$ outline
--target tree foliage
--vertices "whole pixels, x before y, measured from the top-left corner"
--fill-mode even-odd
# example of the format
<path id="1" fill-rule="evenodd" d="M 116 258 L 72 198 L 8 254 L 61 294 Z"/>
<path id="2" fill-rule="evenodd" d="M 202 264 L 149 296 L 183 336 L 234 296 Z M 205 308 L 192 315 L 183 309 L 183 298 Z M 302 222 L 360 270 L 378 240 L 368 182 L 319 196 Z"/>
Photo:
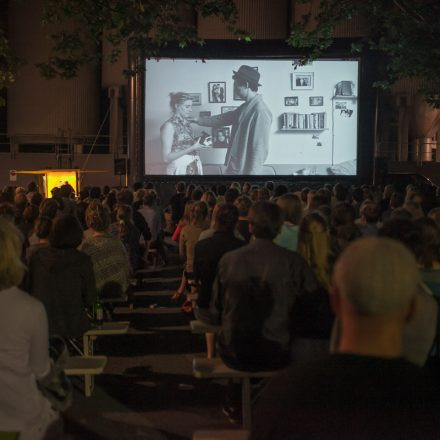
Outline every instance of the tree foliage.
<path id="1" fill-rule="evenodd" d="M 386 89 L 397 80 L 403 78 L 416 78 L 420 80 L 420 90 L 427 102 L 436 107 L 440 107 L 440 2 L 436 0 L 320 0 L 317 14 L 308 13 L 303 15 L 302 20 L 293 27 L 287 42 L 295 47 L 307 49 L 303 61 L 306 62 L 323 54 L 333 43 L 333 33 L 336 26 L 352 19 L 356 16 L 361 16 L 366 36 L 352 45 L 352 52 L 361 53 L 365 48 L 376 51 L 384 56 L 380 58 L 382 78 L 375 85 Z M 313 0 L 296 0 L 306 4 L 312 6 Z M 316 27 L 310 25 L 316 20 Z"/>
<path id="2" fill-rule="evenodd" d="M 237 29 L 238 10 L 234 0 L 45 0 L 44 24 L 55 25 L 58 31 L 51 33 L 53 49 L 47 61 L 39 64 L 40 72 L 47 78 L 57 77 L 70 78 L 76 76 L 82 65 L 101 61 L 103 40 L 109 41 L 111 48 L 108 60 L 116 61 L 120 55 L 120 45 L 127 41 L 134 54 L 144 57 L 156 57 L 161 49 L 176 41 L 182 49 L 191 43 L 203 44 L 197 33 L 195 22 L 184 18 L 196 13 L 205 17 L 215 16 L 228 24 L 230 30 L 240 39 L 249 40 L 250 36 L 245 31 Z M 374 50 L 384 55 L 381 59 L 382 76 L 376 85 L 385 88 L 400 78 L 419 78 L 421 82 L 421 91 L 429 103 L 440 108 L 440 46 L 440 2 L 436 0 L 295 0 L 309 6 L 311 11 L 293 24 L 287 43 L 305 53 L 303 63 L 319 57 L 333 44 L 334 28 L 358 15 L 363 17 L 367 37 L 358 40 L 352 46 L 352 52 L 361 53 L 364 49 Z M 0 91 L 10 85 L 19 64 L 10 49 L 4 35 L 0 33 Z M 312 4 L 319 4 L 317 15 L 312 13 Z"/>

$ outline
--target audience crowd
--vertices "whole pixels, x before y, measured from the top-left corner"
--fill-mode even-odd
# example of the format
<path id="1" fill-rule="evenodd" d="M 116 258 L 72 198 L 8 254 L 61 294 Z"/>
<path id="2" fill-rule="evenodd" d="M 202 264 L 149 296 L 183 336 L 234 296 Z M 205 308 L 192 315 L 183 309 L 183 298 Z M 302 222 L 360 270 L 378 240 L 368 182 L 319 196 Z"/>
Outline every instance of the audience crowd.
<path id="1" fill-rule="evenodd" d="M 60 416 L 38 390 L 37 383 L 50 373 L 49 336 L 58 335 L 67 340 L 78 338 L 94 324 L 94 308 L 99 299 L 110 303 L 107 316 L 111 320 L 111 300 L 129 294 L 136 271 L 149 266 L 153 254 L 156 264 L 167 266 L 170 243 L 174 242 L 182 261 L 181 283 L 171 298 L 181 302 L 182 311 L 209 325 L 219 326 L 219 333 L 206 333 L 207 358 L 219 355 L 228 367 L 248 371 L 283 370 L 261 393 L 256 406 L 252 439 L 311 438 L 440 438 L 440 428 L 435 411 L 440 409 L 440 396 L 435 373 L 439 358 L 438 305 L 440 298 L 440 195 L 432 185 L 412 184 L 403 189 L 391 184 L 382 188 L 370 185 L 352 186 L 341 183 L 302 188 L 269 182 L 258 184 L 235 182 L 210 186 L 178 182 L 170 199 L 163 199 L 163 188 L 137 182 L 132 188 L 84 187 L 77 196 L 69 183 L 53 190 L 50 198 L 43 195 L 33 181 L 27 188 L 5 187 L 0 194 L 0 388 L 0 431 L 21 432 L 20 439 L 60 438 Z M 232 383 L 223 410 L 234 421 L 240 420 L 240 403 Z"/>

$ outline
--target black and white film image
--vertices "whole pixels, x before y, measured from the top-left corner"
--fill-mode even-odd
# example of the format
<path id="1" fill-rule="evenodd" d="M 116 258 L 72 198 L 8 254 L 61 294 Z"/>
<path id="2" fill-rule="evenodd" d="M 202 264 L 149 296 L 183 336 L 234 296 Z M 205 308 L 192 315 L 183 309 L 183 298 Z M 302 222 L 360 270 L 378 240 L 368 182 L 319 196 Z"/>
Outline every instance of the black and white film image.
<path id="1" fill-rule="evenodd" d="M 219 128 L 214 128 L 212 132 L 212 139 L 213 147 L 216 148 L 226 148 L 230 147 L 230 128 L 228 127 L 223 127 Z"/>
<path id="2" fill-rule="evenodd" d="M 202 103 L 201 99 L 202 95 L 201 93 L 189 93 L 190 97 L 192 101 L 193 106 L 198 106 L 202 105 Z"/>
<path id="3" fill-rule="evenodd" d="M 144 117 L 145 172 L 154 175 L 184 175 L 188 174 L 215 175 L 293 175 L 300 172 L 305 175 L 356 174 L 358 119 L 358 80 L 359 62 L 355 60 L 316 60 L 293 71 L 290 59 L 208 59 L 204 64 L 195 59 L 178 59 L 145 60 Z M 210 133 L 211 141 L 201 145 L 196 142 L 204 132 Z M 258 157 L 258 170 L 251 161 L 250 157 Z M 246 87 L 253 83 L 254 93 Z M 176 98 L 171 103 L 170 94 Z M 336 91 L 345 95 L 335 96 Z"/>
<path id="4" fill-rule="evenodd" d="M 284 105 L 287 106 L 298 106 L 298 97 L 296 96 L 289 96 L 284 98 Z"/>
<path id="5" fill-rule="evenodd" d="M 226 101 L 226 82 L 208 82 L 209 103 L 225 103 Z"/>
<path id="6" fill-rule="evenodd" d="M 221 108 L 221 112 L 222 114 L 225 113 L 236 110 L 239 107 L 237 106 L 222 106 Z"/>
<path id="7" fill-rule="evenodd" d="M 313 90 L 314 86 L 314 73 L 302 73 L 296 72 L 291 74 L 291 89 L 294 90 Z"/>
<path id="8" fill-rule="evenodd" d="M 309 105 L 312 106 L 323 106 L 323 102 L 324 102 L 323 96 L 311 96 L 313 97 L 309 97 Z"/>

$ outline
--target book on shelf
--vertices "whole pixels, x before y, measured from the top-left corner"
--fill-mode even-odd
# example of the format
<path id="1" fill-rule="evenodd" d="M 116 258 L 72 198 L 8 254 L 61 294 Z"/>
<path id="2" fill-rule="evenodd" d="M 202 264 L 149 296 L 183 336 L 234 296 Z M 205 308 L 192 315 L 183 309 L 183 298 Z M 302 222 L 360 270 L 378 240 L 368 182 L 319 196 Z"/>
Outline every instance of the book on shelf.
<path id="1" fill-rule="evenodd" d="M 326 125 L 326 113 L 322 112 L 307 114 L 303 114 L 290 112 L 288 113 L 283 113 L 282 120 L 282 130 L 314 130 L 325 129 Z"/>

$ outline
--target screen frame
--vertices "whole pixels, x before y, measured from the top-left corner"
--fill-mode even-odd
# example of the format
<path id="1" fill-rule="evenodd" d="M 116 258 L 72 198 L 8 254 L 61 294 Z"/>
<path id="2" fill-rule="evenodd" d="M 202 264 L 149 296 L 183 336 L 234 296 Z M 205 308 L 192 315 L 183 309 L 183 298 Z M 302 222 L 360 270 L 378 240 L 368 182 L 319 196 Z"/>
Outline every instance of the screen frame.
<path id="1" fill-rule="evenodd" d="M 189 180 L 193 182 L 228 181 L 234 180 L 241 181 L 257 181 L 266 180 L 295 182 L 300 181 L 345 181 L 368 182 L 373 180 L 374 126 L 374 114 L 376 93 L 371 93 L 373 83 L 376 79 L 375 70 L 376 59 L 375 55 L 367 51 L 361 55 L 350 53 L 350 47 L 359 39 L 337 39 L 330 49 L 318 59 L 325 60 L 358 61 L 358 86 L 357 143 L 356 147 L 357 159 L 357 175 L 351 175 L 277 175 L 188 175 L 145 174 L 145 120 L 146 108 L 145 97 L 147 70 L 141 77 L 141 89 L 139 98 L 142 102 L 141 107 L 141 157 L 143 169 L 144 179 L 174 182 Z M 173 45 L 163 49 L 155 59 L 159 61 L 164 58 L 210 60 L 235 60 L 278 60 L 282 59 L 295 61 L 300 59 L 302 52 L 292 48 L 283 40 L 254 40 L 250 42 L 245 42 L 234 40 L 208 40 L 203 45 L 195 44 L 183 48 Z M 145 68 L 146 59 L 142 59 L 138 62 Z"/>

